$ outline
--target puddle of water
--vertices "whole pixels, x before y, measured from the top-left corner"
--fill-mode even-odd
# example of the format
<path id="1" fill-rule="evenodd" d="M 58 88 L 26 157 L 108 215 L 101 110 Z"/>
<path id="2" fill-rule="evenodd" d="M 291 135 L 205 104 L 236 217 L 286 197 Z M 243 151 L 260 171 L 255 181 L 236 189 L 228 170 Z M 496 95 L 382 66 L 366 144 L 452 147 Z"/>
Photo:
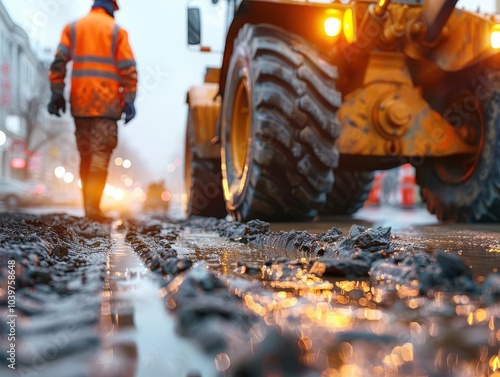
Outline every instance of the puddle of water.
<path id="1" fill-rule="evenodd" d="M 203 233 L 193 232 L 186 230 L 181 235 L 179 244 L 175 246 L 179 256 L 185 256 L 190 258 L 193 262 L 204 261 L 211 270 L 222 275 L 233 276 L 239 275 L 235 272 L 238 261 L 251 262 L 260 265 L 270 256 L 264 254 L 260 249 L 229 241 L 220 237 L 215 233 Z"/>
<path id="2" fill-rule="evenodd" d="M 403 241 L 414 243 L 418 249 L 432 254 L 435 250 L 442 250 L 456 253 L 465 259 L 470 266 L 474 276 L 481 281 L 489 274 L 500 270 L 500 234 L 492 228 L 493 232 L 479 229 L 464 229 L 459 227 L 439 226 L 434 227 L 426 227 L 410 228 L 403 230 L 397 230 L 393 233 Z"/>
<path id="3" fill-rule="evenodd" d="M 102 348 L 98 362 L 93 365 L 89 374 L 94 377 L 144 377 L 167 376 L 189 376 L 212 377 L 216 375 L 214 362 L 210 360 L 191 343 L 175 334 L 174 320 L 167 313 L 162 299 L 159 294 L 159 282 L 146 268 L 133 251 L 125 242 L 125 233 L 116 232 L 112 235 L 114 246 L 107 258 L 107 276 L 104 287 L 102 300 L 100 325 L 101 329 Z"/>

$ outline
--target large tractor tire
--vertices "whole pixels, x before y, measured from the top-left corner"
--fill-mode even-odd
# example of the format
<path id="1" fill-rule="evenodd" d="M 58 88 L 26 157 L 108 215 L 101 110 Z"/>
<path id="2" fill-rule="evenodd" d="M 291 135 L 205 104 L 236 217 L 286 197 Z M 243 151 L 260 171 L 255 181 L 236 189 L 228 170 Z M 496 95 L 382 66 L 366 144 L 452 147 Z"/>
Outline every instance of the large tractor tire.
<path id="1" fill-rule="evenodd" d="M 228 70 L 221 115 L 222 167 L 226 206 L 233 217 L 241 222 L 257 218 L 269 221 L 307 221 L 313 219 L 326 200 L 326 194 L 330 192 L 334 181 L 333 170 L 338 164 L 338 152 L 334 144 L 339 134 L 339 125 L 335 114 L 341 103 L 341 96 L 335 89 L 337 70 L 321 59 L 317 51 L 304 40 L 281 29 L 267 25 L 246 25 L 240 32 L 235 42 Z"/>
<path id="2" fill-rule="evenodd" d="M 439 160 L 424 160 L 422 164 L 415 164 L 417 182 L 421 188 L 422 198 L 425 202 L 429 211 L 437 216 L 438 220 L 461 222 L 500 222 L 500 88 L 497 76 L 475 74 L 476 80 L 470 80 L 470 87 L 462 88 L 446 105 L 443 112 L 462 139 L 469 144 L 476 147 L 476 155 L 461 158 L 457 156 Z M 455 80 L 462 83 L 467 80 Z"/>
<path id="3" fill-rule="evenodd" d="M 335 182 L 332 190 L 328 195 L 326 202 L 320 213 L 329 216 L 349 216 L 354 214 L 361 208 L 368 197 L 374 178 L 374 172 L 366 171 L 355 171 L 335 170 Z"/>
<path id="4" fill-rule="evenodd" d="M 190 133 L 190 115 L 188 115 L 188 125 L 186 135 L 184 180 L 185 184 L 185 195 L 186 197 L 185 210 L 187 217 L 196 216 L 224 218 L 228 215 L 225 206 L 222 184 L 221 163 L 220 158 L 202 158 L 196 153 Z"/>

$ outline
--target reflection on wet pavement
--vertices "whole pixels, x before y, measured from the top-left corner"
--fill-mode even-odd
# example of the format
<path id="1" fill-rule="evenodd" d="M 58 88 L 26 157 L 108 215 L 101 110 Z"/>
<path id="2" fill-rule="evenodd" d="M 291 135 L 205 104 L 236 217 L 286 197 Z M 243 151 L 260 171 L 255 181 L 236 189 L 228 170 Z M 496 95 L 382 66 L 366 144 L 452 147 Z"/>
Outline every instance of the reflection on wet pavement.
<path id="1" fill-rule="evenodd" d="M 100 323 L 102 343 L 101 357 L 88 374 L 94 377 L 143 377 L 166 376 L 214 376 L 214 365 L 191 344 L 176 335 L 173 320 L 168 315 L 159 293 L 160 282 L 145 267 L 125 241 L 125 235 L 119 231 L 115 231 L 112 235 L 114 246 L 107 258 L 107 275 L 102 296 L 101 315 Z"/>
<path id="2" fill-rule="evenodd" d="M 230 276 L 236 274 L 236 266 L 239 261 L 252 262 L 258 264 L 262 264 L 268 256 L 258 249 L 226 240 L 221 238 L 215 233 L 206 233 L 194 232 L 188 229 L 182 233 L 179 242 L 179 247 L 176 247 L 179 256 L 187 257 L 194 262 L 204 261 L 210 269 L 219 273 Z"/>
<path id="3" fill-rule="evenodd" d="M 266 275 L 281 276 L 284 272 L 278 264 L 264 266 L 264 261 L 271 257 L 295 257 L 282 250 L 270 250 L 276 254 L 269 256 L 268 251 L 222 240 L 214 233 L 192 233 L 185 231 L 180 238 L 182 247 L 177 252 L 195 260 L 209 260 L 206 265 L 227 282 L 234 293 L 243 299 L 247 307 L 262 318 L 267 326 L 281 328 L 284 333 L 292 333 L 297 337 L 305 363 L 323 371 L 321 377 L 380 376 L 426 376 L 439 377 L 500 376 L 500 304 L 487 304 L 478 296 L 435 290 L 424 296 L 414 286 L 361 280 L 319 278 L 306 273 L 298 267 L 296 275 L 285 281 L 279 280 L 265 281 Z M 497 272 L 500 265 L 500 226 L 493 226 L 487 229 L 470 229 L 465 225 L 458 226 L 441 225 L 432 227 L 422 226 L 397 227 L 391 242 L 404 245 L 415 252 L 424 251 L 432 254 L 436 249 L 462 255 L 470 265 L 475 281 L 481 284 L 489 273 Z M 289 229 L 324 231 L 334 226 L 347 230 L 352 223 L 286 224 Z M 254 270 L 253 274 L 243 273 L 238 261 L 247 261 Z M 270 224 L 274 231 L 283 230 L 284 224 Z M 303 258 L 303 253 L 296 253 L 295 258 Z M 242 279 L 251 281 L 245 284 Z"/>
<path id="4" fill-rule="evenodd" d="M 432 226 L 416 227 L 395 231 L 396 236 L 406 242 L 414 242 L 418 249 L 426 250 L 431 253 L 436 250 L 441 250 L 455 252 L 464 258 L 470 265 L 473 273 L 480 279 L 492 272 L 499 272 L 500 266 L 500 226 L 470 226 L 463 225 L 459 226 L 443 225 L 437 226 Z"/>

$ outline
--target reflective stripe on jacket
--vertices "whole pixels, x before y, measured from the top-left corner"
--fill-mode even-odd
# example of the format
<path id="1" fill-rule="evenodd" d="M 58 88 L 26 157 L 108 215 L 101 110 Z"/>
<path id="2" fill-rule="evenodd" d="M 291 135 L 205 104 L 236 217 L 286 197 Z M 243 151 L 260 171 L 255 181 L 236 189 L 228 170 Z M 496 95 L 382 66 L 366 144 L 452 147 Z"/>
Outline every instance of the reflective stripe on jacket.
<path id="1" fill-rule="evenodd" d="M 132 103 L 135 99 L 137 83 L 137 73 L 135 59 L 128 40 L 128 33 L 116 24 L 113 17 L 109 16 L 103 9 L 95 8 L 88 15 L 73 23 L 66 26 L 63 31 L 60 44 L 50 68 L 49 78 L 51 82 L 51 88 L 54 93 L 63 93 L 66 73 L 66 65 L 71 59 L 73 63 L 70 100 L 71 106 L 71 112 L 74 117 L 103 117 L 117 119 L 121 117 L 126 102 Z"/>

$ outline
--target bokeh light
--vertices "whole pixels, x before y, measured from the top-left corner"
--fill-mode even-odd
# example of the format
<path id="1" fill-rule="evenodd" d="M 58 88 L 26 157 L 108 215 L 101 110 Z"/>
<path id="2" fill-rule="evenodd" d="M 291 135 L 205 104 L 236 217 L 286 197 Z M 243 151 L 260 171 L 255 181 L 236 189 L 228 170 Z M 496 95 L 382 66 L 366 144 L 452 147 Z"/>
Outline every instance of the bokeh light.
<path id="1" fill-rule="evenodd" d="M 59 166 L 55 168 L 54 173 L 57 178 L 62 179 L 64 176 L 66 172 L 66 169 L 64 167 L 60 166 Z"/>
<path id="2" fill-rule="evenodd" d="M 69 184 L 73 182 L 74 180 L 74 175 L 70 172 L 66 172 L 63 177 L 64 182 Z"/>
<path id="3" fill-rule="evenodd" d="M 112 195 L 114 199 L 118 201 L 123 200 L 125 196 L 125 192 L 121 189 L 115 189 Z"/>
<path id="4" fill-rule="evenodd" d="M 171 199 L 171 195 L 170 192 L 166 191 L 164 191 L 161 195 L 161 199 L 166 202 L 170 200 Z"/>

